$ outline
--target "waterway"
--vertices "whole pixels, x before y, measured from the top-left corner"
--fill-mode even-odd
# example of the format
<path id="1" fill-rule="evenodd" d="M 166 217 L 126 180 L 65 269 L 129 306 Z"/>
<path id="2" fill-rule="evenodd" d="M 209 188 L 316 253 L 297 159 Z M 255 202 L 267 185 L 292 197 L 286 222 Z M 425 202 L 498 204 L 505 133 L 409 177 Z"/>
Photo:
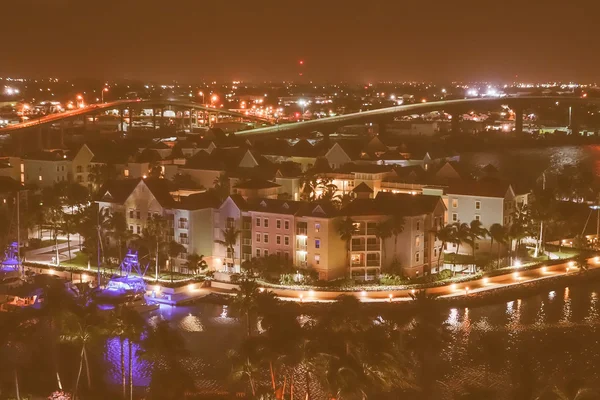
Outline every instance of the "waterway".
<path id="1" fill-rule="evenodd" d="M 535 391 L 552 384 L 566 384 L 575 378 L 587 386 L 600 387 L 599 371 L 600 359 L 600 283 L 593 283 L 547 291 L 527 298 L 516 298 L 498 304 L 472 308 L 453 308 L 446 311 L 450 340 L 443 353 L 444 365 L 440 379 L 448 388 L 448 393 L 459 393 L 468 384 L 483 379 L 482 372 L 489 368 L 491 379 L 507 392 L 523 385 L 522 377 L 528 376 Z M 244 334 L 244 329 L 235 318 L 230 316 L 226 306 L 202 303 L 183 307 L 163 307 L 147 315 L 151 325 L 165 319 L 182 334 L 190 354 L 183 362 L 198 386 L 216 393 L 226 389 L 230 367 L 227 357 L 227 352 L 239 344 Z M 106 343 L 106 359 L 111 367 L 109 379 L 117 386 L 120 381 L 120 347 L 117 338 Z M 134 378 L 136 385 L 147 386 L 151 378 L 151 369 L 148 363 L 134 358 Z"/>

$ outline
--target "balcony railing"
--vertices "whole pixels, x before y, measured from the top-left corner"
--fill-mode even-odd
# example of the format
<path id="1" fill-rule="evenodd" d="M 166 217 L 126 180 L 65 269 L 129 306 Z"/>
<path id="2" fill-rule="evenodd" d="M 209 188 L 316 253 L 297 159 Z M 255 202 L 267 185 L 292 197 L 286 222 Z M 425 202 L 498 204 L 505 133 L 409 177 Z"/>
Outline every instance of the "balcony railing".
<path id="1" fill-rule="evenodd" d="M 308 262 L 306 261 L 298 261 L 297 264 L 298 267 L 306 267 L 308 266 Z"/>
<path id="2" fill-rule="evenodd" d="M 250 223 L 244 222 L 246 223 L 243 223 L 242 229 L 245 230 L 251 230 L 252 226 L 251 223 Z"/>
<path id="3" fill-rule="evenodd" d="M 180 244 L 189 244 L 189 238 L 185 237 L 180 237 L 179 240 Z"/>
<path id="4" fill-rule="evenodd" d="M 380 244 L 378 243 L 376 244 L 367 244 L 367 250 L 370 251 L 380 251 L 381 249 Z"/>
<path id="5" fill-rule="evenodd" d="M 186 222 L 179 222 L 178 224 L 178 228 L 181 229 L 188 229 L 188 223 Z"/>
<path id="6" fill-rule="evenodd" d="M 243 238 L 242 240 L 242 244 L 245 245 L 252 245 L 252 240 L 248 238 Z"/>
<path id="7" fill-rule="evenodd" d="M 367 228 L 366 234 L 369 235 L 376 235 L 377 233 L 377 228 Z"/>
<path id="8" fill-rule="evenodd" d="M 297 228 L 296 231 L 296 235 L 302 235 L 306 236 L 307 234 L 307 228 Z"/>
<path id="9" fill-rule="evenodd" d="M 378 267 L 382 264 L 381 263 L 380 259 L 377 259 L 373 260 L 367 260 L 367 266 L 372 267 Z"/>
<path id="10" fill-rule="evenodd" d="M 235 253 L 233 252 L 229 252 L 229 250 L 226 254 L 226 258 L 229 259 L 233 259 L 235 255 Z"/>
<path id="11" fill-rule="evenodd" d="M 351 250 L 352 251 L 365 251 L 365 243 L 352 243 Z"/>
<path id="12" fill-rule="evenodd" d="M 307 244 L 304 242 L 297 242 L 297 250 L 304 251 L 308 250 L 307 249 Z"/>

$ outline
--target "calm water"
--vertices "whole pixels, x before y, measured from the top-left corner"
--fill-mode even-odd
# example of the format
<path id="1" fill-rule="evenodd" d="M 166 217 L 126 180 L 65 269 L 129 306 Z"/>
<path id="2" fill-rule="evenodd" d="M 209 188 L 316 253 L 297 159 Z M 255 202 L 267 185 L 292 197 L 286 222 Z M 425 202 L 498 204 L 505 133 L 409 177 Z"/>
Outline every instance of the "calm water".
<path id="1" fill-rule="evenodd" d="M 531 183 L 547 170 L 552 171 L 560 169 L 563 165 L 574 165 L 582 162 L 592 168 L 599 177 L 600 175 L 600 145 L 586 145 L 584 146 L 568 146 L 537 148 L 514 149 L 496 152 L 483 152 L 465 153 L 461 155 L 461 161 L 475 167 L 482 167 L 488 164 L 494 165 L 505 176 L 513 182 Z"/>
<path id="2" fill-rule="evenodd" d="M 536 378 L 537 386 L 542 387 L 554 376 L 568 377 L 574 375 L 593 386 L 599 386 L 600 346 L 600 284 L 590 284 L 543 292 L 531 297 L 475 308 L 456 308 L 447 310 L 447 318 L 452 338 L 444 353 L 449 369 L 444 371 L 443 381 L 458 384 L 471 374 L 476 374 L 471 379 L 479 379 L 480 368 L 473 367 L 486 365 L 493 360 L 498 368 L 493 380 L 509 385 L 515 378 L 510 375 L 526 366 Z M 182 333 L 191 354 L 184 362 L 196 380 L 196 384 L 208 389 L 218 390 L 224 389 L 229 367 L 226 355 L 228 350 L 240 343 L 244 330 L 234 318 L 229 317 L 226 306 L 207 304 L 200 304 L 186 307 L 166 307 L 149 314 L 150 323 L 167 320 Z M 106 358 L 113 367 L 110 378 L 117 386 L 120 381 L 120 348 L 118 339 L 107 342 Z M 151 370 L 146 362 L 134 358 L 134 378 L 137 386 L 149 385 Z M 453 373 L 460 374 L 461 380 L 453 379 Z M 485 348 L 486 339 L 494 344 Z"/>

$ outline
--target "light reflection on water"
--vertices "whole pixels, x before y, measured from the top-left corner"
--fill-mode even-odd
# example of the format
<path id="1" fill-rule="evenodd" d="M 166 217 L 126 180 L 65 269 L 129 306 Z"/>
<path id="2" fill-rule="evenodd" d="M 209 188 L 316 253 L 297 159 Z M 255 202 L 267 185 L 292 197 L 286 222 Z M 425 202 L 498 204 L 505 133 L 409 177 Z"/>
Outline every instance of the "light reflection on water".
<path id="1" fill-rule="evenodd" d="M 600 361 L 600 349 L 596 334 L 600 321 L 599 301 L 597 287 L 583 285 L 575 287 L 543 292 L 535 296 L 482 307 L 470 308 L 453 308 L 448 310 L 446 319 L 452 339 L 444 354 L 453 366 L 466 367 L 470 364 L 482 335 L 496 334 L 502 354 L 516 354 L 525 351 L 540 358 L 562 363 L 580 362 L 585 365 Z M 235 318 L 229 317 L 226 309 L 219 305 L 199 304 L 186 307 L 163 307 L 146 315 L 151 324 L 166 320 L 181 333 L 191 354 L 184 360 L 184 364 L 198 383 L 207 388 L 220 389 L 226 386 L 225 382 L 230 369 L 226 355 L 228 350 L 237 346 L 245 334 Z M 106 342 L 106 359 L 111 365 L 109 381 L 118 386 L 121 382 L 120 343 L 117 337 Z M 136 385 L 148 385 L 151 377 L 151 367 L 146 361 L 138 360 L 134 355 L 133 372 Z M 302 323 L 308 323 L 312 318 L 306 315 L 299 318 Z M 125 344 L 125 363 L 128 359 L 127 348 Z M 134 344 L 134 354 L 139 348 Z"/>

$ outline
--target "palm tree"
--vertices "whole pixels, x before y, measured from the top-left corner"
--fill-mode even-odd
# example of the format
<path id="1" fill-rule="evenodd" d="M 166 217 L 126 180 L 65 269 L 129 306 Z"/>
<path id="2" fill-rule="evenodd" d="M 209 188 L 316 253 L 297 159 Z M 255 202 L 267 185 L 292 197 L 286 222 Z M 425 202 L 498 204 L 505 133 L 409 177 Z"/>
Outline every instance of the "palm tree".
<path id="1" fill-rule="evenodd" d="M 1 320 L 3 328 L 0 332 L 0 357 L 2 358 L 4 366 L 9 366 L 12 370 L 15 389 L 15 395 L 17 400 L 21 400 L 19 377 L 19 372 L 25 364 L 25 360 L 28 356 L 27 351 L 29 347 L 27 343 L 28 336 L 32 333 L 32 320 L 19 313 L 2 313 L 7 315 Z"/>
<path id="2" fill-rule="evenodd" d="M 391 219 L 390 221 L 391 225 L 391 232 L 395 239 L 394 242 L 394 254 L 396 257 L 397 251 L 397 242 L 399 234 L 403 232 L 405 223 L 405 220 L 403 216 L 399 214 L 394 214 Z"/>
<path id="3" fill-rule="evenodd" d="M 214 179 L 214 180 L 212 189 L 221 201 L 225 200 L 230 194 L 230 181 L 228 176 L 224 172 Z"/>
<path id="4" fill-rule="evenodd" d="M 354 222 L 349 216 L 345 218 L 339 219 L 336 222 L 336 227 L 337 231 L 341 238 L 346 244 L 346 264 L 349 268 L 350 260 L 350 242 L 353 235 L 357 232 L 357 228 Z"/>
<path id="5" fill-rule="evenodd" d="M 455 243 L 457 246 L 456 255 L 457 257 L 459 253 L 460 245 L 463 243 L 470 243 L 471 239 L 470 225 L 465 223 L 456 222 L 454 223 L 455 231 Z M 454 259 L 454 266 L 456 263 L 456 257 Z"/>
<path id="6" fill-rule="evenodd" d="M 579 268 L 580 272 L 587 272 L 589 269 L 589 264 L 588 259 L 586 254 L 582 252 L 582 253 L 578 254 L 574 261 L 577 268 Z"/>
<path id="7" fill-rule="evenodd" d="M 122 254 L 123 248 L 127 243 L 127 241 L 133 237 L 133 234 L 128 228 L 125 216 L 122 212 L 115 212 L 110 214 L 109 215 L 107 221 L 108 228 L 109 230 L 108 235 L 116 242 L 118 249 L 119 260 L 122 260 L 123 258 Z M 122 272 L 120 270 L 120 275 Z"/>
<path id="8" fill-rule="evenodd" d="M 441 258 L 447 243 L 456 243 L 456 226 L 450 224 L 445 226 L 438 229 L 435 233 L 437 240 L 442 241 L 442 245 L 439 252 L 438 257 L 438 273 L 440 266 Z"/>
<path id="9" fill-rule="evenodd" d="M 166 237 L 167 225 L 167 220 L 162 215 L 153 215 L 148 221 L 147 226 L 144 228 L 143 233 L 142 240 L 147 247 L 150 255 L 155 248 L 155 278 L 158 282 L 159 274 L 159 249 L 164 246 Z"/>
<path id="10" fill-rule="evenodd" d="M 237 291 L 232 303 L 232 308 L 239 313 L 245 316 L 246 321 L 247 335 L 248 337 L 252 336 L 252 328 L 251 317 L 258 305 L 257 300 L 260 293 L 257 283 L 251 279 L 242 279 L 239 284 L 239 288 L 235 290 Z"/>
<path id="11" fill-rule="evenodd" d="M 491 245 L 490 249 L 493 250 L 494 241 L 496 241 L 498 249 L 497 264 L 497 269 L 499 265 L 501 245 L 505 244 L 506 240 L 506 230 L 504 226 L 498 223 L 496 223 L 491 225 L 489 231 L 489 235 L 491 239 Z"/>
<path id="12" fill-rule="evenodd" d="M 187 268 L 192 271 L 194 275 L 197 275 L 199 272 L 204 270 L 208 268 L 208 263 L 203 259 L 204 255 L 199 255 L 196 253 L 190 253 L 187 257 Z"/>
<path id="13" fill-rule="evenodd" d="M 472 220 L 469 226 L 469 230 L 471 242 L 472 250 L 473 264 L 476 265 L 475 254 L 477 240 L 484 238 L 490 233 L 486 230 L 488 229 L 483 228 L 482 224 L 480 220 Z"/>
<path id="14" fill-rule="evenodd" d="M 375 233 L 376 237 L 380 240 L 381 244 L 382 254 L 382 258 L 386 259 L 385 258 L 385 246 L 383 242 L 388 238 L 392 236 L 392 231 L 391 220 L 387 220 L 377 223 L 375 229 Z"/>
<path id="15" fill-rule="evenodd" d="M 312 201 L 316 200 L 316 190 L 319 184 L 319 180 L 317 176 L 316 176 L 311 172 L 307 172 L 301 176 L 299 181 L 301 198 L 306 201 Z"/>
<path id="16" fill-rule="evenodd" d="M 235 266 L 235 247 L 237 243 L 237 239 L 240 233 L 241 232 L 234 227 L 227 227 L 225 230 L 221 230 L 222 235 L 223 239 L 214 240 L 216 241 L 214 242 L 222 245 L 226 247 L 227 254 L 227 258 L 232 258 L 233 263 Z M 228 256 L 231 255 L 231 257 Z"/>
<path id="17" fill-rule="evenodd" d="M 175 241 L 171 241 L 168 245 L 169 266 L 170 270 L 170 274 L 171 284 L 173 281 L 173 259 L 183 252 L 187 249 L 181 244 Z"/>

